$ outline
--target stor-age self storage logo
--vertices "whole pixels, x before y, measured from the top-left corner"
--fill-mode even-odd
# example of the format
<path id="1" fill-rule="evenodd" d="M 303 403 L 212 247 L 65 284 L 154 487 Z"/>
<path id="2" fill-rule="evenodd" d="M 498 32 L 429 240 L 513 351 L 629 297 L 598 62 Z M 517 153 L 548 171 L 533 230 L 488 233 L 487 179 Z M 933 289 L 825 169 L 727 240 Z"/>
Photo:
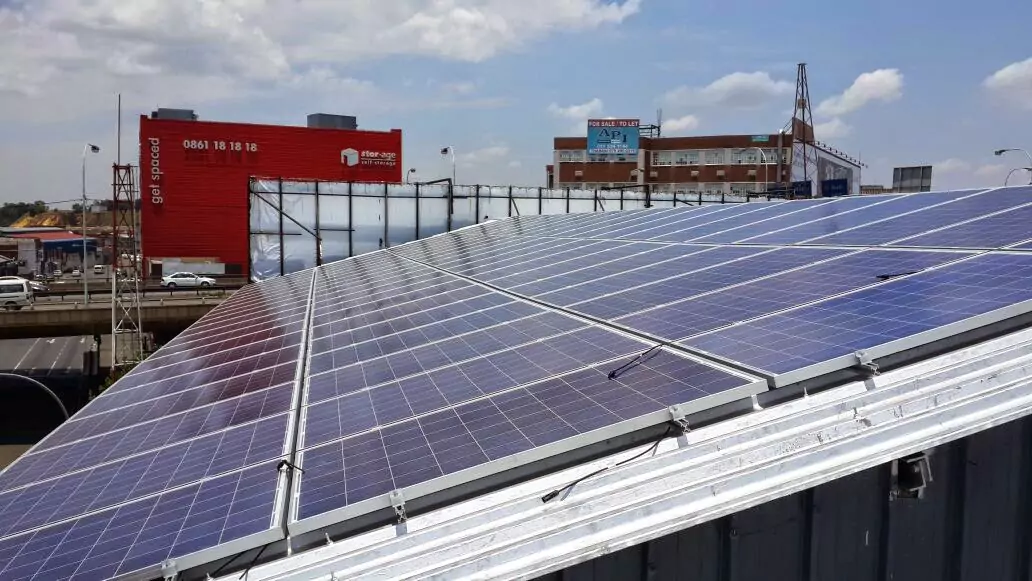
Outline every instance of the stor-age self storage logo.
<path id="1" fill-rule="evenodd" d="M 394 167 L 397 163 L 397 154 L 394 152 L 363 150 L 359 151 L 353 148 L 347 148 L 340 151 L 341 163 L 348 167 L 353 167 L 357 165 L 367 166 Z"/>

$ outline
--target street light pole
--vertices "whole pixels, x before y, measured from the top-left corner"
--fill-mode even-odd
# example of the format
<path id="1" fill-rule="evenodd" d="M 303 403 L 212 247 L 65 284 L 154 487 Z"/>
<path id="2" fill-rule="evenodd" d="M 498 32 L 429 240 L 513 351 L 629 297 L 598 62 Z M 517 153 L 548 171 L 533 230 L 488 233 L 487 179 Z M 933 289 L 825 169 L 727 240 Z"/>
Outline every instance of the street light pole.
<path id="1" fill-rule="evenodd" d="M 100 149 L 98 146 L 88 143 L 84 145 L 82 156 L 81 202 L 82 226 L 82 239 L 83 251 L 82 269 L 81 273 L 83 282 L 84 298 L 84 306 L 88 305 L 89 300 L 88 291 L 87 257 L 86 208 L 87 201 L 86 194 L 86 163 L 87 153 L 99 153 Z"/>
<path id="2" fill-rule="evenodd" d="M 1027 150 L 1019 148 L 1004 148 L 993 151 L 996 156 L 1001 156 L 1005 153 L 1010 152 L 1021 152 L 1025 154 L 1029 161 L 1030 166 L 1032 166 L 1032 155 Z M 1029 185 L 1032 185 L 1032 172 L 1030 172 L 1029 181 Z"/>
<path id="3" fill-rule="evenodd" d="M 410 183 L 410 176 L 417 171 L 416 170 L 415 168 L 412 168 L 407 171 L 405 180 L 407 185 L 408 184 Z"/>
<path id="4" fill-rule="evenodd" d="M 1011 176 L 1014 172 L 1024 170 L 1030 172 L 1030 180 L 1032 180 L 1032 167 L 1026 167 L 1022 168 L 1014 168 L 1010 170 L 1006 177 L 1005 181 L 1004 186 L 1007 186 Z"/>
<path id="5" fill-rule="evenodd" d="M 767 191 L 768 179 L 768 162 L 764 152 L 760 147 L 751 147 L 760 153 L 760 159 L 764 169 L 764 193 L 768 192 Z"/>
<path id="6" fill-rule="evenodd" d="M 455 186 L 456 184 L 456 156 L 455 151 L 453 146 L 447 146 L 441 149 L 441 154 L 450 154 L 452 167 L 452 185 Z"/>

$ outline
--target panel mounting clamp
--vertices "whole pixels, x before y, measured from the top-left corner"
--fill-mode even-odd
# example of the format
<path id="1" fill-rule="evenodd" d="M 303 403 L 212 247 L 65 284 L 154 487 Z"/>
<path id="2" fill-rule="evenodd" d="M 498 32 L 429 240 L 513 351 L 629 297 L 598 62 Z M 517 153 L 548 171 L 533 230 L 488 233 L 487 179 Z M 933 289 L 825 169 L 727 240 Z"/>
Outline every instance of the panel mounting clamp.
<path id="1" fill-rule="evenodd" d="M 401 491 L 396 489 L 389 492 L 389 498 L 392 506 L 397 516 L 399 524 L 405 522 L 407 518 L 404 498 Z"/>
<path id="2" fill-rule="evenodd" d="M 681 405 L 674 405 L 667 409 L 670 414 L 670 422 L 676 426 L 684 433 L 690 432 L 690 428 L 686 413 L 684 409 Z"/>
<path id="3" fill-rule="evenodd" d="M 853 366 L 860 368 L 868 377 L 880 375 L 878 363 L 877 365 L 865 350 L 859 350 L 853 354 L 857 358 L 857 363 Z"/>
<path id="4" fill-rule="evenodd" d="M 176 561 L 173 559 L 167 559 L 161 563 L 161 573 L 163 581 L 175 581 L 178 576 L 178 567 Z"/>

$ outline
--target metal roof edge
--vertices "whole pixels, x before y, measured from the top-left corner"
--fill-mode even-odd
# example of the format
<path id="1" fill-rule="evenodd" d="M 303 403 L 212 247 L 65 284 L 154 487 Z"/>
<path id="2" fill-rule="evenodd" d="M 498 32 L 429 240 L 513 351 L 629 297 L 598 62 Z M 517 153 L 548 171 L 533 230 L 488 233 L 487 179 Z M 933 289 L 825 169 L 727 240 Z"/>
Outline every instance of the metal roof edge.
<path id="1" fill-rule="evenodd" d="M 576 486 L 565 495 L 545 504 L 540 496 L 589 473 L 641 452 L 641 447 L 514 486 L 416 517 L 394 527 L 385 527 L 255 567 L 247 574 L 250 581 L 317 579 L 529 579 L 638 544 L 976 433 L 1032 413 L 1032 329 L 1026 329 L 887 373 L 697 429 L 677 439 L 664 441 L 654 455 L 607 471 Z"/>

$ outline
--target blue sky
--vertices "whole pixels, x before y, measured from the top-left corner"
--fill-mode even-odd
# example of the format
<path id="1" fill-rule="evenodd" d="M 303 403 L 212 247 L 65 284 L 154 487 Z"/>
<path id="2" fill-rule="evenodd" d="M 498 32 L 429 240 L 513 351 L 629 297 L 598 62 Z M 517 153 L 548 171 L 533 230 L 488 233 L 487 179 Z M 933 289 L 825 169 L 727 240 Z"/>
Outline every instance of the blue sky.
<path id="1" fill-rule="evenodd" d="M 798 1 L 680 2 L 664 0 L 528 0 L 518 5 L 500 0 L 396 0 L 392 3 L 272 0 L 181 1 L 145 0 L 0 0 L 0 187 L 0 199 L 67 199 L 77 195 L 79 158 L 85 140 L 104 147 L 98 168 L 110 164 L 114 141 L 114 94 L 122 91 L 126 115 L 124 150 L 134 151 L 135 116 L 157 106 L 194 107 L 204 119 L 303 124 L 306 113 L 318 111 L 357 114 L 361 127 L 405 130 L 405 164 L 427 180 L 450 172 L 438 149 L 453 144 L 460 157 L 459 182 L 542 185 L 554 135 L 571 133 L 588 115 L 651 118 L 661 105 L 672 132 L 683 134 L 759 133 L 784 127 L 791 112 L 796 62 L 808 62 L 811 95 L 821 139 L 868 162 L 864 183 L 890 183 L 893 165 L 935 164 L 934 186 L 997 185 L 1010 167 L 1026 165 L 1020 157 L 994 158 L 990 150 L 1000 147 L 1032 147 L 1032 47 L 1026 34 L 1032 3 L 987 0 L 977 5 L 931 1 L 842 3 Z M 94 172 L 89 189 L 106 195 L 107 170 Z"/>

